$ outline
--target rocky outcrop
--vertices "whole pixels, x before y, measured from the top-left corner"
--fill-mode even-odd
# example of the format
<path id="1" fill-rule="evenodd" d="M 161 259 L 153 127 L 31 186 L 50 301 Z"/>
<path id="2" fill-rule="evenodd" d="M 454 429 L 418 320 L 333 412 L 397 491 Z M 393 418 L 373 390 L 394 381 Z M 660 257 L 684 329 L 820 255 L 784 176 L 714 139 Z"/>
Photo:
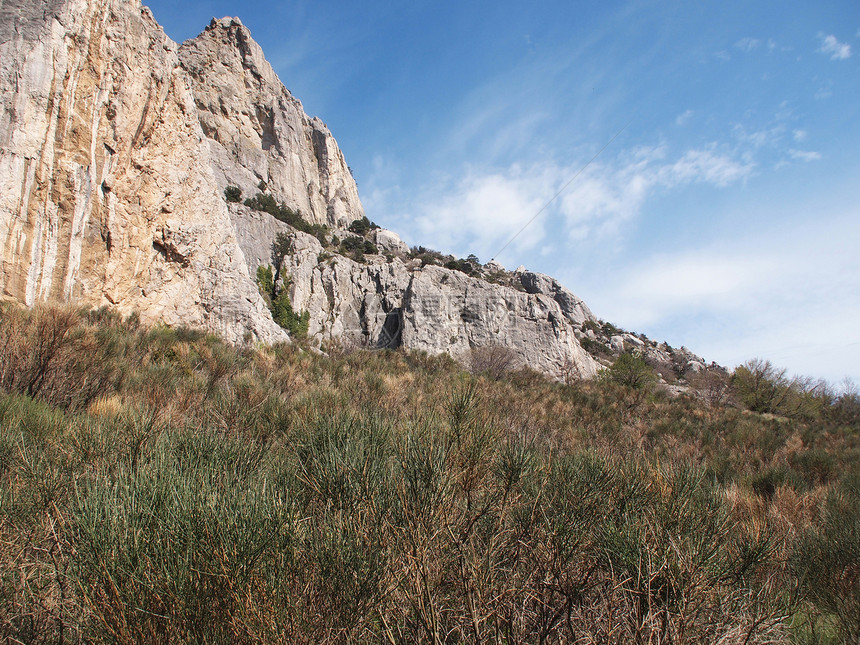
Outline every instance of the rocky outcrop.
<path id="1" fill-rule="evenodd" d="M 542 294 L 550 297 L 557 302 L 568 321 L 575 325 L 579 325 L 588 320 L 595 321 L 596 319 L 590 310 L 582 300 L 576 296 L 555 279 L 547 275 L 523 270 L 517 273 L 520 282 L 528 294 Z"/>
<path id="2" fill-rule="evenodd" d="M 565 310 L 552 293 L 528 293 L 436 266 L 412 266 L 396 257 L 389 262 L 382 256 L 369 256 L 366 265 L 327 251 L 315 237 L 295 231 L 267 214 L 237 206 L 231 208 L 239 233 L 239 241 L 252 271 L 271 263 L 271 244 L 279 233 L 290 235 L 294 252 L 285 258 L 281 273 L 288 277 L 291 301 L 295 309 L 310 312 L 309 336 L 321 344 L 334 340 L 367 347 L 404 347 L 434 354 L 447 353 L 466 363 L 472 350 L 481 347 L 498 346 L 508 348 L 520 363 L 560 379 L 566 375 L 593 376 L 600 365 L 585 352 L 577 341 L 571 312 Z"/>
<path id="3" fill-rule="evenodd" d="M 405 255 L 409 253 L 410 249 L 395 232 L 380 228 L 373 231 L 373 241 L 381 252 L 385 253 L 389 253 L 397 255 Z"/>
<path id="4" fill-rule="evenodd" d="M 299 212 L 311 223 L 345 227 L 351 222 L 364 216 L 355 183 L 338 145 L 323 122 L 304 113 L 301 103 L 284 87 L 249 32 L 236 17 L 213 21 L 201 35 L 184 43 L 179 50 L 181 61 L 191 80 L 200 121 L 211 150 L 210 161 L 220 190 L 229 185 L 237 186 L 250 198 L 264 187 L 279 201 Z"/>
<path id="5" fill-rule="evenodd" d="M 13 0 L 2 3 L 0 46 L 0 239 L 2 250 L 0 285 L 3 296 L 28 304 L 53 299 L 139 312 L 145 321 L 204 327 L 237 342 L 248 336 L 271 342 L 286 336 L 273 322 L 253 283 L 235 237 L 235 229 L 210 168 L 212 154 L 201 127 L 187 74 L 179 63 L 176 44 L 167 38 L 146 8 L 131 0 L 54 0 L 36 3 Z"/>

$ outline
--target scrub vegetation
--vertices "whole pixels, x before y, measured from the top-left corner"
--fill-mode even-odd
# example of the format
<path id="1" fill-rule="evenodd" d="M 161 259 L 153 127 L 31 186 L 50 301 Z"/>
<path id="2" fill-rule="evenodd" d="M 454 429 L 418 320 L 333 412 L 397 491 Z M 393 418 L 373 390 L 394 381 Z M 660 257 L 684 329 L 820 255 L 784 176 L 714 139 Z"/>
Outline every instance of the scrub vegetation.
<path id="1" fill-rule="evenodd" d="M 470 374 L 445 356 L 332 347 L 323 355 L 292 345 L 238 349 L 197 331 L 144 326 L 109 312 L 43 307 L 30 311 L 7 305 L 0 308 L 0 638 L 13 642 L 572 643 L 856 643 L 860 637 L 860 399 L 855 391 L 809 390 L 802 414 L 785 406 L 781 379 L 775 396 L 754 379 L 756 364 L 716 385 L 704 377 L 687 395 L 671 397 L 630 361 L 596 381 L 553 383 L 521 367 L 487 359 Z"/>

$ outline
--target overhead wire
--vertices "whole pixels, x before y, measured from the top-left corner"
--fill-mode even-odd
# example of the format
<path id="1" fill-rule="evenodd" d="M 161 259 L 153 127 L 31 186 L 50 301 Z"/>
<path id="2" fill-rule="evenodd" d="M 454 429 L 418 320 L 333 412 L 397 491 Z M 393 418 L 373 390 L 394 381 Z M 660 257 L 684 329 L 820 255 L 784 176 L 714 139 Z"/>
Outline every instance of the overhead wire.
<path id="1" fill-rule="evenodd" d="M 535 214 L 491 259 L 492 262 L 524 231 L 585 171 L 612 143 L 612 142 L 625 131 L 630 124 L 629 122 L 620 130 L 579 170 L 568 182 L 564 184 L 546 204 L 539 210 Z"/>

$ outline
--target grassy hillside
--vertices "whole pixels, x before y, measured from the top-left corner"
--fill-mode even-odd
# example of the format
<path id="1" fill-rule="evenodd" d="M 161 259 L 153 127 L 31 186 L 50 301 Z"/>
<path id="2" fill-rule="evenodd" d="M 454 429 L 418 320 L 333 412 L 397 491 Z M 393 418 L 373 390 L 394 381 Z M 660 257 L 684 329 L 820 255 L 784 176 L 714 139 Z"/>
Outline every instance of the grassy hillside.
<path id="1" fill-rule="evenodd" d="M 726 643 L 851 643 L 860 640 L 860 406 L 857 394 L 795 388 L 763 408 L 755 394 L 762 384 L 783 387 L 773 370 L 755 384 L 755 368 L 736 374 L 733 382 L 705 376 L 692 394 L 674 398 L 649 383 L 606 376 L 593 382 L 552 383 L 529 371 L 471 375 L 445 357 L 329 348 L 328 356 L 290 346 L 238 349 L 189 329 L 146 328 L 108 313 L 46 308 L 28 312 L 5 305 L 0 315 L 0 636 L 13 642 Z"/>

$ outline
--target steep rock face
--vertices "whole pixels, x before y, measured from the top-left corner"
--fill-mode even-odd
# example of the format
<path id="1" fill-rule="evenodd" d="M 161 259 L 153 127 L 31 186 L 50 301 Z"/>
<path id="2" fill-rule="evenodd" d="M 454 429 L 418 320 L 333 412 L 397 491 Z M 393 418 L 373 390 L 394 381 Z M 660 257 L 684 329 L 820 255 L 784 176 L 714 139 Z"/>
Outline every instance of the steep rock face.
<path id="1" fill-rule="evenodd" d="M 310 313 L 309 333 L 316 342 L 334 340 L 374 347 L 404 347 L 436 353 L 445 352 L 465 361 L 474 347 L 506 346 L 525 364 L 551 375 L 594 375 L 597 365 L 573 336 L 577 323 L 591 316 L 584 304 L 549 277 L 525 273 L 519 278 L 526 292 L 434 266 L 373 255 L 363 264 L 326 250 L 315 237 L 300 233 L 269 215 L 224 202 L 223 187 L 236 184 L 251 195 L 262 178 L 271 194 L 315 221 L 341 229 L 363 215 L 354 183 L 336 144 L 321 121 L 309 119 L 279 81 L 243 25 L 234 19 L 215 20 L 203 34 L 177 48 L 137 0 L 4 0 L 0 6 L 0 157 L 0 294 L 30 305 L 51 299 L 139 312 L 145 321 L 206 328 L 236 342 L 250 337 L 269 342 L 288 339 L 271 317 L 253 279 L 257 266 L 271 263 L 271 245 L 279 232 L 293 237 L 293 252 L 285 258 L 281 271 L 289 277 L 293 308 Z M 374 231 L 382 250 L 402 254 L 407 250 L 395 233 Z"/>
<path id="2" fill-rule="evenodd" d="M 462 357 L 472 348 L 499 345 L 513 350 L 522 364 L 552 376 L 574 375 L 585 378 L 594 376 L 599 366 L 581 347 L 576 339 L 574 330 L 558 302 L 544 294 L 527 294 L 508 287 L 494 285 L 458 272 L 435 266 L 426 266 L 415 273 L 405 298 L 403 345 L 436 353 L 445 352 Z"/>
<path id="3" fill-rule="evenodd" d="M 317 118 L 310 118 L 304 113 L 301 103 L 293 97 L 280 81 L 249 32 L 236 17 L 212 21 L 203 33 L 182 45 L 179 52 L 182 64 L 191 78 L 200 120 L 211 148 L 211 163 L 220 188 L 230 185 L 239 186 L 248 198 L 258 192 L 262 180 L 273 196 L 299 212 L 311 223 L 343 227 L 364 215 L 356 186 L 340 149 L 326 126 Z"/>
<path id="4" fill-rule="evenodd" d="M 284 332 L 274 324 L 247 271 L 228 212 L 209 167 L 210 151 L 199 122 L 191 90 L 174 45 L 146 9 L 134 0 L 54 0 L 36 3 L 13 0 L 2 3 L 0 42 L 0 240 L 2 255 L 0 286 L 3 296 L 28 304 L 53 299 L 140 312 L 144 320 L 204 327 L 236 342 L 249 334 L 267 342 L 286 338 Z"/>
<path id="5" fill-rule="evenodd" d="M 242 248 L 250 269 L 271 264 L 271 245 L 278 233 L 288 234 L 293 240 L 293 253 L 285 258 L 281 273 L 289 277 L 291 301 L 295 309 L 310 312 L 309 335 L 320 342 L 334 339 L 369 347 L 404 347 L 434 354 L 447 353 L 467 363 L 471 350 L 478 347 L 500 346 L 510 349 L 523 364 L 555 377 L 573 374 L 583 377 L 592 377 L 600 366 L 582 348 L 576 339 L 570 312 L 557 302 L 554 291 L 529 293 L 497 285 L 437 266 L 411 267 L 397 258 L 390 262 L 379 256 L 369 256 L 369 264 L 360 264 L 342 256 L 328 254 L 316 238 L 294 230 L 265 213 L 256 212 L 242 206 L 233 206 L 232 210 Z M 565 290 L 581 307 L 572 311 L 583 312 L 581 302 Z"/>

